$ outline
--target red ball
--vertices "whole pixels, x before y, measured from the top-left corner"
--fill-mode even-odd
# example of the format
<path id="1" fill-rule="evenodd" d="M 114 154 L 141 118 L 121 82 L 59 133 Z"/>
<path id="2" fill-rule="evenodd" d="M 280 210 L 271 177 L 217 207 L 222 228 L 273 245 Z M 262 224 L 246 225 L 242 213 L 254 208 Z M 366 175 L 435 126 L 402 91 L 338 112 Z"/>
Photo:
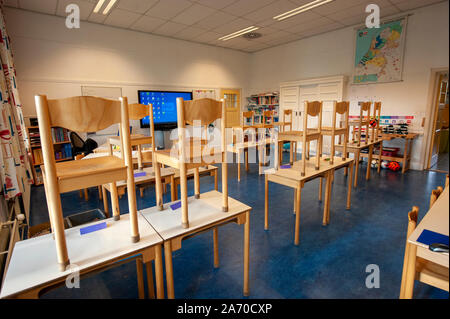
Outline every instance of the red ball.
<path id="1" fill-rule="evenodd" d="M 371 121 L 370 119 L 369 125 L 372 127 L 376 127 L 378 123 L 376 119 L 372 119 Z"/>
<path id="2" fill-rule="evenodd" d="M 389 163 L 388 168 L 393 171 L 397 171 L 400 170 L 400 166 L 398 162 L 393 161 Z"/>

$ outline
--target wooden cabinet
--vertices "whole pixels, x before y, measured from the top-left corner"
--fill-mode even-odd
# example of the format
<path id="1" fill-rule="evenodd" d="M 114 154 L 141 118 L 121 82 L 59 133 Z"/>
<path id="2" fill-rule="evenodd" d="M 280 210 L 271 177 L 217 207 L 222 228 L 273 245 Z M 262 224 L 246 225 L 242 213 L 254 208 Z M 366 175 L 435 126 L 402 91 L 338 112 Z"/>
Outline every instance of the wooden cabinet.
<path id="1" fill-rule="evenodd" d="M 280 114 L 286 109 L 292 109 L 293 113 L 293 130 L 303 130 L 303 119 L 304 101 L 323 101 L 323 116 L 322 125 L 327 126 L 331 126 L 331 116 L 333 105 L 333 101 L 342 101 L 343 97 L 344 86 L 346 82 L 346 76 L 336 76 L 332 77 L 317 78 L 288 82 L 284 82 L 280 84 Z M 328 139 L 324 139 L 324 146 L 325 148 L 329 147 L 331 143 Z M 316 126 L 317 119 L 313 119 L 311 123 L 312 127 Z"/>

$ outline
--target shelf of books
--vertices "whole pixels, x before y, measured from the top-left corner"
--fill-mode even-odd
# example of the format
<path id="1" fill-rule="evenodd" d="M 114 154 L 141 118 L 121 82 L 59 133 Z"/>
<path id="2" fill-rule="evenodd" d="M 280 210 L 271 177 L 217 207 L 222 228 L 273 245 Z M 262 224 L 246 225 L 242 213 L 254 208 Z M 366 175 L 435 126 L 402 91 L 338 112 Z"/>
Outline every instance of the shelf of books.
<path id="1" fill-rule="evenodd" d="M 34 177 L 35 185 L 39 185 L 43 184 L 42 173 L 40 166 L 43 164 L 43 160 L 40 137 L 39 128 L 38 126 L 28 126 L 27 130 L 30 146 L 30 156 L 32 160 L 33 166 L 33 173 Z M 52 127 L 53 146 L 55 154 L 55 159 L 57 162 L 69 160 L 73 160 L 72 152 L 72 148 L 69 136 L 69 131 L 66 129 L 58 127 Z"/>
<path id="2" fill-rule="evenodd" d="M 267 110 L 274 110 L 274 121 L 277 122 L 279 121 L 279 92 L 273 92 L 269 93 L 264 93 L 252 95 L 246 99 L 248 103 L 247 108 L 250 111 L 254 111 L 254 120 L 255 124 L 261 123 L 263 119 L 263 112 Z"/>

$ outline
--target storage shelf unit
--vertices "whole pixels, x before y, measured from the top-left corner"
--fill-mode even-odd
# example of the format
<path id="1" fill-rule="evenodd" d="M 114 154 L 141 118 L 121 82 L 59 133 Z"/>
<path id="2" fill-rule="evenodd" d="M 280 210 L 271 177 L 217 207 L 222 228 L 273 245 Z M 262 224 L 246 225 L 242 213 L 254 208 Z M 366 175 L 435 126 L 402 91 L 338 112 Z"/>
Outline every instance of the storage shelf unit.
<path id="1" fill-rule="evenodd" d="M 29 139 L 30 152 L 29 155 L 32 160 L 32 171 L 34 179 L 35 185 L 39 185 L 43 184 L 42 175 L 40 165 L 43 165 L 43 160 L 41 146 L 40 135 L 38 126 L 27 126 L 27 135 Z M 58 127 L 52 127 L 53 146 L 55 153 L 55 158 L 56 162 L 60 162 L 69 160 L 73 160 L 71 142 L 69 136 L 69 130 Z"/>
<path id="2" fill-rule="evenodd" d="M 271 93 L 265 93 L 252 95 L 246 99 L 248 103 L 247 108 L 250 111 L 254 111 L 254 124 L 258 124 L 262 123 L 263 117 L 263 112 L 267 110 L 274 110 L 274 121 L 277 122 L 279 121 L 279 92 L 273 92 Z"/>

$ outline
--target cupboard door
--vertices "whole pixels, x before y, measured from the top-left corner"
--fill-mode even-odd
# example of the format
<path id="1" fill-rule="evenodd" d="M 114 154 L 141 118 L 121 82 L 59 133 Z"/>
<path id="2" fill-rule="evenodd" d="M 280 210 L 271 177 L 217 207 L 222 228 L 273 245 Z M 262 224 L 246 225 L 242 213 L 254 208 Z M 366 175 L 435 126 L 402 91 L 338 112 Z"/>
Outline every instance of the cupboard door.
<path id="1" fill-rule="evenodd" d="M 240 105 L 241 97 L 240 89 L 221 89 L 221 98 L 223 98 L 225 102 L 226 112 L 227 114 L 226 127 L 232 127 L 240 125 L 240 117 L 241 109 Z"/>

